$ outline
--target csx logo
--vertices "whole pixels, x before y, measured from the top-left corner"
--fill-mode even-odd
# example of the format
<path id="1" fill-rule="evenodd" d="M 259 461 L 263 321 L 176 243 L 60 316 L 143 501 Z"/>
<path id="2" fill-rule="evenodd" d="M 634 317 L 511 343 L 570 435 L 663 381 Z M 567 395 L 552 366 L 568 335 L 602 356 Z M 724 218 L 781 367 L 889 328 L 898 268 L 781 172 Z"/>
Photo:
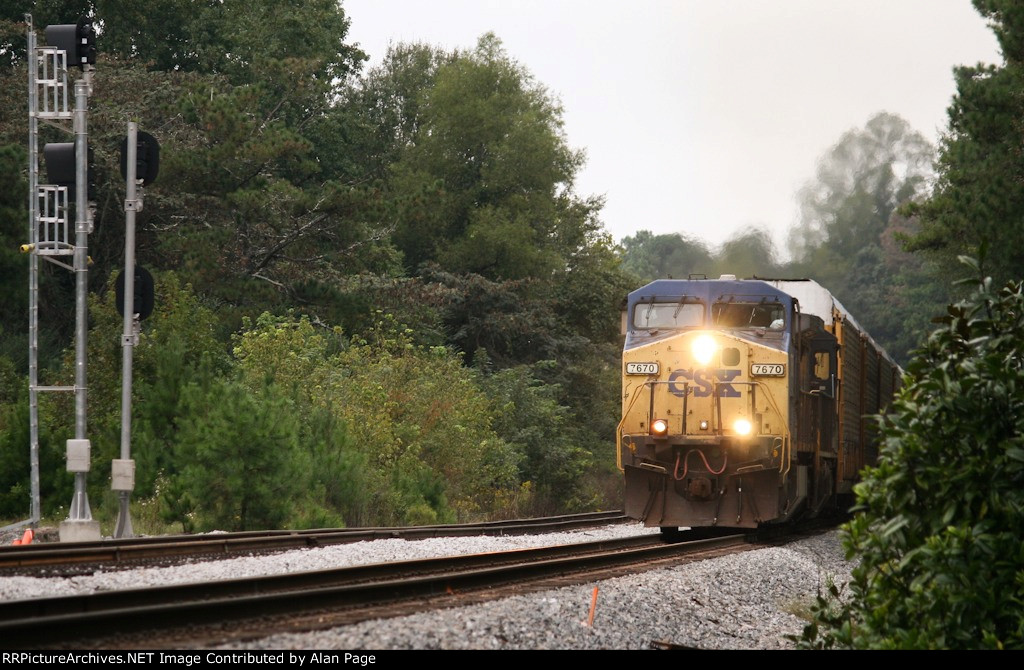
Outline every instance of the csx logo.
<path id="1" fill-rule="evenodd" d="M 719 397 L 730 398 L 741 397 L 741 391 L 735 388 L 729 383 L 737 378 L 741 373 L 741 369 L 714 369 L 706 368 L 693 370 L 681 369 L 673 371 L 669 378 L 669 391 L 674 395 L 681 397 L 685 395 L 685 386 L 681 381 L 690 382 L 688 385 L 695 397 L 707 397 L 713 395 L 713 382 L 717 379 Z"/>

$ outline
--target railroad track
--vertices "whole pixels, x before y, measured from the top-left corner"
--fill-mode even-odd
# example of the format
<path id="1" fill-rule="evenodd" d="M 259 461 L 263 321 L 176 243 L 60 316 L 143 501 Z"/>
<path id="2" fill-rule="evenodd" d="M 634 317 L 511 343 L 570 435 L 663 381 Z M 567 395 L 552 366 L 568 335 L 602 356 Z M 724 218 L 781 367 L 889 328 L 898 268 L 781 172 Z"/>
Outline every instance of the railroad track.
<path id="1" fill-rule="evenodd" d="M 467 524 L 438 525 L 414 527 L 384 527 L 282 531 L 260 531 L 198 535 L 146 537 L 76 543 L 55 543 L 0 547 L 0 575 L 31 574 L 45 568 L 49 573 L 68 576 L 93 572 L 96 568 L 127 567 L 146 562 L 169 563 L 191 558 L 227 558 L 243 554 L 263 553 L 373 540 L 396 538 L 412 540 L 428 538 L 491 535 L 515 535 L 566 531 L 601 525 L 633 521 L 618 511 L 612 511 Z"/>
<path id="2" fill-rule="evenodd" d="M 615 540 L 462 556 L 398 562 L 243 579 L 15 601 L 0 602 L 0 648 L 168 648 L 180 645 L 204 646 L 277 633 L 313 630 L 440 607 L 468 604 L 529 589 L 551 588 L 754 548 L 741 533 L 717 538 L 667 544 L 660 537 L 647 535 Z"/>

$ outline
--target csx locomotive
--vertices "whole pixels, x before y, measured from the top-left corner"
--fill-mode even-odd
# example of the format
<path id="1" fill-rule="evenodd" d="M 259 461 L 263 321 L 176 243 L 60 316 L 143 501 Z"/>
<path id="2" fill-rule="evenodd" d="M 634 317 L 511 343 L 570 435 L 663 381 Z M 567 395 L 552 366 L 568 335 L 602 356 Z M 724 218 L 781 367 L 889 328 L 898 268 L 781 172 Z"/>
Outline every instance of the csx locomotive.
<path id="1" fill-rule="evenodd" d="M 811 280 L 739 280 L 727 274 L 719 279 L 657 280 L 629 294 L 624 319 L 625 340 L 622 375 L 622 417 L 617 430 L 618 465 L 625 475 L 625 514 L 670 534 L 680 527 L 751 527 L 819 514 L 849 497 L 860 469 L 875 460 L 877 430 L 870 416 L 887 406 L 899 384 L 901 370 L 823 287 Z"/>

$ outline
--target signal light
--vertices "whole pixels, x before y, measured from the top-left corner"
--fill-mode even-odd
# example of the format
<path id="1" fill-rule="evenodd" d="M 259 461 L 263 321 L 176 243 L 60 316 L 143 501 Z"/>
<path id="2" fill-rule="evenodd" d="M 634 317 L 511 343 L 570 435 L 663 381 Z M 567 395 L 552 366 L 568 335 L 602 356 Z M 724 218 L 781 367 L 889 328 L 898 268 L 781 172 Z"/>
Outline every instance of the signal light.
<path id="1" fill-rule="evenodd" d="M 71 187 L 75 185 L 76 178 L 75 143 L 47 143 L 44 147 L 44 159 L 46 164 L 48 181 L 54 185 Z"/>
<path id="2" fill-rule="evenodd" d="M 68 67 L 82 67 L 86 64 L 96 64 L 95 31 L 90 21 L 83 17 L 75 24 L 69 24 L 51 25 L 46 28 L 46 41 L 50 46 L 65 51 Z"/>
<path id="3" fill-rule="evenodd" d="M 155 289 L 154 280 L 150 272 L 143 267 L 136 265 L 134 269 L 133 282 L 133 312 L 139 314 L 139 319 L 143 320 L 152 314 L 155 302 Z M 124 316 L 125 279 L 122 271 L 115 280 L 115 300 L 118 313 Z"/>
<path id="4" fill-rule="evenodd" d="M 144 185 L 148 185 L 156 180 L 159 168 L 159 155 L 160 149 L 159 142 L 150 134 L 139 130 L 136 135 L 136 178 L 142 180 Z M 127 180 L 128 139 L 126 136 L 121 145 L 121 151 L 120 164 L 122 177 Z"/>
<path id="5" fill-rule="evenodd" d="M 69 191 L 69 198 L 72 204 L 75 200 L 76 172 L 77 165 L 75 143 L 48 143 L 43 147 L 44 160 L 46 164 L 47 178 L 50 184 L 67 187 Z M 87 151 L 87 199 L 95 202 L 95 163 L 93 151 L 90 147 Z"/>

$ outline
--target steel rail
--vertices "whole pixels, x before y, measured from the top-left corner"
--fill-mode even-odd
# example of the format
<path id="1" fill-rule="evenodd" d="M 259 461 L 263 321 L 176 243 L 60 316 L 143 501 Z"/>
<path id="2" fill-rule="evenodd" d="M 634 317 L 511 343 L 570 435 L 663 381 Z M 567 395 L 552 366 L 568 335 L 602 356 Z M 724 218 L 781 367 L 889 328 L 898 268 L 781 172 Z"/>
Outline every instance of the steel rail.
<path id="1" fill-rule="evenodd" d="M 191 556 L 227 556 L 260 551 L 277 551 L 392 538 L 413 539 L 466 536 L 507 535 L 565 531 L 605 524 L 631 522 L 620 511 L 588 513 L 531 519 L 519 519 L 467 524 L 456 524 L 413 527 L 381 527 L 270 531 L 253 531 L 207 535 L 188 535 L 130 538 L 94 542 L 37 544 L 0 547 L 0 574 L 24 573 L 25 569 L 37 569 L 47 566 L 86 564 L 116 564 Z"/>
<path id="2" fill-rule="evenodd" d="M 289 616 L 290 625 L 296 625 L 296 617 L 318 613 L 309 629 L 334 621 L 330 612 L 346 611 L 349 623 L 371 617 L 382 608 L 405 601 L 423 603 L 457 594 L 477 593 L 508 584 L 558 578 L 584 582 L 598 572 L 656 562 L 677 561 L 695 552 L 724 551 L 727 547 L 747 544 L 744 534 L 670 544 L 649 535 L 607 541 L 390 563 L 253 578 L 106 592 L 82 595 L 0 602 L 0 647 L 16 648 L 80 646 L 101 639 L 147 632 L 146 641 L 168 629 L 186 631 L 198 626 L 240 625 L 269 617 Z"/>

